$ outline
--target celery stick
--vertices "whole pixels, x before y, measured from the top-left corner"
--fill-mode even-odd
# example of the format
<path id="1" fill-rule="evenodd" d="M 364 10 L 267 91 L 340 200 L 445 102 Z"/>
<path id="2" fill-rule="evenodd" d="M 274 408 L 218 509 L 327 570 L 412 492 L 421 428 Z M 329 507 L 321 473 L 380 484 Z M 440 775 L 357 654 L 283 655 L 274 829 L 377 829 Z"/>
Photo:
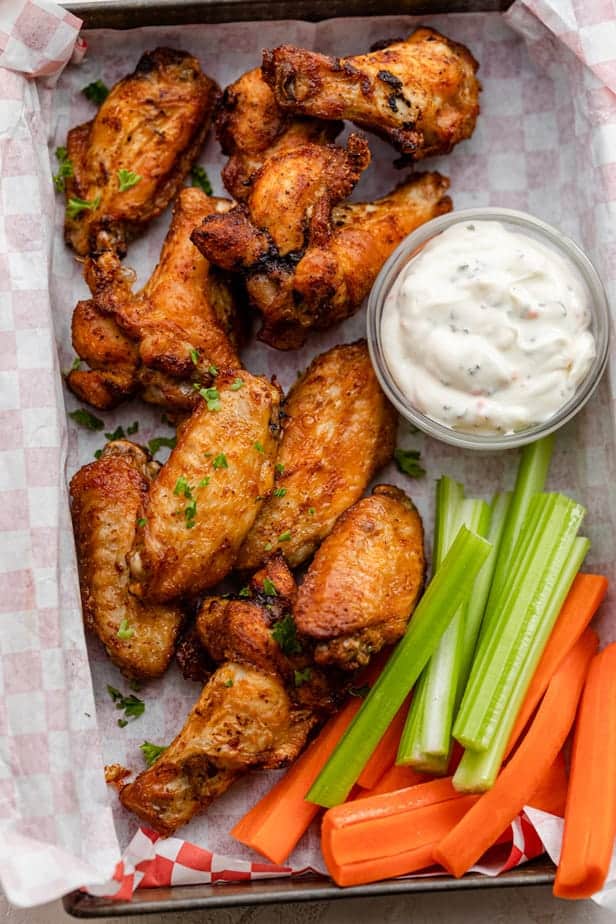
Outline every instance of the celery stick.
<path id="1" fill-rule="evenodd" d="M 502 716 L 495 736 L 489 748 L 485 752 L 466 750 L 453 778 L 453 786 L 460 791 L 469 792 L 481 792 L 491 788 L 496 778 L 506 751 L 510 736 L 532 678 L 564 601 L 574 579 L 581 566 L 590 546 L 589 540 L 578 536 L 573 545 L 573 549 L 565 567 L 562 571 L 550 597 L 541 626 L 541 632 L 537 635 L 533 646 L 516 678 L 515 686 L 510 695 L 506 711 Z"/>
<path id="2" fill-rule="evenodd" d="M 465 692 L 463 707 L 459 712 L 454 731 L 455 736 L 464 746 L 473 750 L 484 750 L 489 747 L 500 723 L 502 714 L 506 709 L 517 674 L 526 657 L 545 614 L 550 595 L 571 554 L 578 529 L 586 512 L 582 506 L 562 496 L 556 496 L 556 504 L 547 504 L 547 509 L 553 508 L 553 512 L 543 527 L 535 554 L 523 574 L 524 584 L 518 588 L 518 593 L 503 603 L 497 631 L 493 632 L 490 643 L 482 653 L 483 657 L 474 663 L 472 673 L 473 684 L 469 683 Z M 526 536 L 522 533 L 519 541 L 525 544 Z"/>
<path id="3" fill-rule="evenodd" d="M 516 544 L 518 536 L 528 512 L 529 506 L 533 496 L 543 491 L 554 447 L 554 434 L 523 447 L 514 490 L 507 517 L 506 525 L 502 537 L 489 599 L 498 595 L 510 566 L 511 555 Z"/>
<path id="4" fill-rule="evenodd" d="M 487 558 L 491 547 L 487 541 L 462 526 L 441 567 L 431 581 L 417 607 L 405 634 L 331 756 L 308 793 L 307 800 L 317 804 L 330 807 L 344 801 L 385 731 L 438 644 L 440 638 L 458 609 L 470 596 L 476 576 Z"/>

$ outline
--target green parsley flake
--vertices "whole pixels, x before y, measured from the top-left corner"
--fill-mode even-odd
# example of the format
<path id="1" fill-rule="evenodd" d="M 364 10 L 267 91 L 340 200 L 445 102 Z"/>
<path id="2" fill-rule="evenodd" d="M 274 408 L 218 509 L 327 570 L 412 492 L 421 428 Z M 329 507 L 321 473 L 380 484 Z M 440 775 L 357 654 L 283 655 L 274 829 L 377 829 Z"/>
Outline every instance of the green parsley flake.
<path id="1" fill-rule="evenodd" d="M 116 688 L 107 684 L 107 689 L 117 709 L 124 711 L 125 719 L 118 719 L 118 726 L 124 728 L 128 723 L 128 719 L 135 719 L 141 716 L 145 710 L 145 703 L 133 695 L 126 697 Z"/>
<path id="2" fill-rule="evenodd" d="M 124 429 L 120 424 L 113 432 L 107 432 L 104 434 L 106 439 L 109 441 L 114 441 L 124 439 L 126 435 Z"/>
<path id="3" fill-rule="evenodd" d="M 128 435 L 132 435 L 138 432 L 139 428 L 139 423 L 138 421 L 134 421 L 132 425 L 128 426 L 126 431 Z"/>
<path id="4" fill-rule="evenodd" d="M 224 682 L 224 686 L 228 688 L 229 688 L 233 687 L 234 683 L 233 679 L 229 679 Z"/>
<path id="5" fill-rule="evenodd" d="M 66 147 L 58 147 L 54 153 L 58 162 L 58 171 L 53 177 L 53 181 L 55 189 L 60 192 L 65 189 L 65 179 L 74 175 L 74 171 L 72 163 L 69 158 Z"/>
<path id="6" fill-rule="evenodd" d="M 273 495 L 276 497 L 280 497 L 280 498 L 284 497 L 287 493 L 287 489 L 283 487 L 278 487 L 280 488 L 275 488 L 273 491 Z"/>
<path id="7" fill-rule="evenodd" d="M 270 542 L 269 542 L 264 545 L 264 550 L 267 551 L 271 551 L 273 547 L 272 543 Z"/>
<path id="8" fill-rule="evenodd" d="M 135 630 L 129 624 L 128 620 L 125 617 L 121 622 L 117 632 L 117 637 L 122 640 L 127 640 L 131 639 L 134 635 Z"/>
<path id="9" fill-rule="evenodd" d="M 353 687 L 349 688 L 349 695 L 356 697 L 365 698 L 370 691 L 370 686 L 368 684 L 358 687 Z"/>
<path id="10" fill-rule="evenodd" d="M 315 508 L 313 507 L 309 507 L 308 509 L 308 513 L 310 516 L 314 516 L 316 512 Z"/>
<path id="11" fill-rule="evenodd" d="M 208 372 L 214 377 L 218 375 L 218 368 L 213 364 L 211 364 L 208 368 Z"/>
<path id="12" fill-rule="evenodd" d="M 142 517 L 137 520 L 137 526 L 141 528 L 145 527 L 147 523 L 147 518 L 143 517 Z"/>
<path id="13" fill-rule="evenodd" d="M 198 393 L 205 401 L 209 411 L 219 411 L 221 406 L 219 390 L 215 387 L 201 387 L 198 383 L 194 383 L 193 386 Z"/>
<path id="14" fill-rule="evenodd" d="M 99 205 L 102 197 L 98 195 L 92 200 L 85 200 L 78 197 L 69 197 L 66 208 L 66 212 L 69 218 L 75 218 L 83 211 L 96 209 Z"/>
<path id="15" fill-rule="evenodd" d="M 142 752 L 144 760 L 148 768 L 152 766 L 167 749 L 167 746 L 159 746 L 145 740 L 139 747 Z"/>
<path id="16" fill-rule="evenodd" d="M 263 445 L 258 441 L 254 442 L 254 447 L 258 452 L 263 453 L 265 452 Z"/>
<path id="17" fill-rule="evenodd" d="M 197 486 L 201 488 L 208 486 L 210 482 L 210 478 L 211 477 L 207 476 L 200 480 Z"/>
<path id="18" fill-rule="evenodd" d="M 276 463 L 275 466 L 275 470 L 278 474 L 282 474 L 283 473 L 285 469 L 285 465 L 281 463 Z"/>
<path id="19" fill-rule="evenodd" d="M 188 503 L 184 510 L 185 522 L 186 528 L 189 529 L 193 528 L 195 525 L 196 516 L 197 512 L 197 502 L 195 498 L 191 498 Z"/>
<path id="20" fill-rule="evenodd" d="M 71 365 L 69 372 L 71 372 L 79 370 L 81 365 L 82 361 L 79 357 L 75 357 Z"/>
<path id="21" fill-rule="evenodd" d="M 88 100 L 99 106 L 103 103 L 109 94 L 109 90 L 102 80 L 99 79 L 82 88 L 82 92 Z"/>
<path id="22" fill-rule="evenodd" d="M 179 496 L 183 496 L 188 499 L 192 499 L 192 490 L 187 481 L 186 477 L 184 475 L 180 475 L 177 480 L 173 491 L 174 495 Z"/>
<path id="23" fill-rule="evenodd" d="M 420 450 L 412 450 L 396 449 L 394 453 L 394 458 L 399 471 L 407 475 L 412 478 L 420 478 L 424 476 L 426 472 L 419 462 L 420 454 Z"/>
<path id="24" fill-rule="evenodd" d="M 247 598 L 251 597 L 251 591 L 249 587 L 250 586 L 245 586 L 239 590 L 238 596 L 242 598 Z"/>
<path id="25" fill-rule="evenodd" d="M 298 639 L 294 620 L 291 614 L 287 614 L 275 624 L 271 631 L 271 635 L 278 644 L 283 653 L 287 655 L 298 654 L 302 652 L 302 646 Z"/>
<path id="26" fill-rule="evenodd" d="M 159 436 L 148 441 L 148 447 L 151 455 L 155 456 L 158 451 L 163 447 L 173 449 L 176 445 L 176 437 L 169 437 Z"/>
<path id="27" fill-rule="evenodd" d="M 98 460 L 99 459 L 100 459 L 103 453 L 103 449 L 99 449 L 94 452 L 94 458 Z"/>
<path id="28" fill-rule="evenodd" d="M 197 366 L 200 358 L 199 351 L 195 348 L 194 348 L 190 350 L 190 358 L 194 365 Z"/>
<path id="29" fill-rule="evenodd" d="M 225 453 L 219 453 L 212 461 L 212 464 L 215 469 L 229 468 L 228 463 Z"/>
<path id="30" fill-rule="evenodd" d="M 309 666 L 303 670 L 294 670 L 294 682 L 296 687 L 300 687 L 305 683 L 311 680 L 312 676 L 312 672 Z"/>
<path id="31" fill-rule="evenodd" d="M 263 581 L 263 591 L 266 595 L 271 596 L 277 596 L 277 590 L 273 581 L 269 578 L 265 577 Z"/>
<path id="32" fill-rule="evenodd" d="M 124 169 L 120 169 L 117 174 L 119 183 L 119 192 L 123 192 L 128 190 L 137 185 L 141 181 L 142 177 L 138 174 L 132 171 Z"/>
<path id="33" fill-rule="evenodd" d="M 70 412 L 68 416 L 79 425 L 87 429 L 94 431 L 101 431 L 104 427 L 104 422 L 85 408 L 80 408 Z"/>
<path id="34" fill-rule="evenodd" d="M 236 391 L 242 388 L 244 384 L 244 381 L 240 378 L 236 378 L 232 384 L 230 386 L 230 390 L 235 391 Z"/>
<path id="35" fill-rule="evenodd" d="M 191 186 L 200 188 L 209 196 L 211 196 L 213 192 L 211 184 L 206 170 L 202 166 L 196 165 L 191 168 Z"/>
<path id="36" fill-rule="evenodd" d="M 291 540 L 291 533 L 288 529 L 279 535 L 277 542 L 285 542 Z"/>

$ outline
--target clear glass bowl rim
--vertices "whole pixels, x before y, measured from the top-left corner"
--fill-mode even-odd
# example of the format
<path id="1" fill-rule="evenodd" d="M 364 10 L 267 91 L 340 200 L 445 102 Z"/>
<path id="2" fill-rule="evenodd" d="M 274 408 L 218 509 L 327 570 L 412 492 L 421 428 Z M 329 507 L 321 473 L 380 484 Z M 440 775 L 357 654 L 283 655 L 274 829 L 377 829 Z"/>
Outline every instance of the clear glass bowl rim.
<path id="1" fill-rule="evenodd" d="M 430 220 L 411 233 L 401 242 L 382 267 L 369 295 L 367 309 L 367 340 L 372 363 L 383 390 L 391 402 L 406 420 L 427 434 L 441 441 L 461 448 L 490 451 L 519 447 L 552 433 L 568 422 L 584 407 L 599 383 L 607 364 L 611 334 L 611 320 L 607 295 L 600 277 L 591 260 L 573 240 L 542 220 L 524 212 L 496 207 L 479 207 L 451 212 Z M 586 377 L 570 400 L 548 420 L 511 434 L 485 434 L 465 433 L 443 425 L 421 413 L 410 404 L 388 370 L 381 343 L 381 321 L 385 300 L 395 281 L 415 250 L 431 238 L 458 222 L 492 220 L 515 225 L 521 230 L 530 230 L 575 265 L 585 281 L 591 297 L 592 329 L 596 344 L 596 355 Z"/>

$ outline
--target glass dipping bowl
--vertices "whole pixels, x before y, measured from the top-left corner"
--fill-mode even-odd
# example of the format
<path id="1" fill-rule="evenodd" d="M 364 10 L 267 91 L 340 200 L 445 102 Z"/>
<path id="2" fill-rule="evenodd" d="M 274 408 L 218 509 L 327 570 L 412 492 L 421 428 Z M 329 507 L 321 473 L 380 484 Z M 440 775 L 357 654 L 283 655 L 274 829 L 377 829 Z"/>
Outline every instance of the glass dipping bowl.
<path id="1" fill-rule="evenodd" d="M 369 296 L 367 310 L 367 338 L 372 363 L 385 394 L 405 419 L 429 435 L 446 443 L 466 449 L 494 450 L 518 447 L 534 441 L 558 429 L 575 416 L 586 403 L 599 383 L 608 359 L 611 323 L 607 296 L 599 275 L 589 259 L 576 243 L 548 224 L 526 213 L 493 207 L 485 207 L 452 212 L 428 221 L 404 239 L 382 267 Z M 591 330 L 595 340 L 596 355 L 586 375 L 574 394 L 558 411 L 545 421 L 508 434 L 488 434 L 458 430 L 436 421 L 413 406 L 398 385 L 388 366 L 382 343 L 382 316 L 387 297 L 402 271 L 427 242 L 454 224 L 482 220 L 498 221 L 507 228 L 534 238 L 558 253 L 577 269 L 588 289 L 591 314 Z"/>

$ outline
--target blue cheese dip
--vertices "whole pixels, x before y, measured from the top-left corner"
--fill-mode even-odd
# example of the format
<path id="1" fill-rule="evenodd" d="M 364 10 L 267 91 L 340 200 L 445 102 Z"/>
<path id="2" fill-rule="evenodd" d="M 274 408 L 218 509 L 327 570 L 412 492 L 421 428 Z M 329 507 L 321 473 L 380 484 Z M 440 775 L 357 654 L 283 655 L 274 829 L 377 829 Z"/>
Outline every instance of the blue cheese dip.
<path id="1" fill-rule="evenodd" d="M 591 367 L 597 349 L 591 329 L 590 294 L 577 268 L 532 236 L 508 229 L 498 221 L 481 220 L 454 224 L 427 243 L 404 267 L 386 299 L 382 319 L 382 346 L 387 365 L 399 388 L 416 409 L 439 423 L 461 431 L 489 434 L 508 434 L 548 420 L 571 399 Z"/>

